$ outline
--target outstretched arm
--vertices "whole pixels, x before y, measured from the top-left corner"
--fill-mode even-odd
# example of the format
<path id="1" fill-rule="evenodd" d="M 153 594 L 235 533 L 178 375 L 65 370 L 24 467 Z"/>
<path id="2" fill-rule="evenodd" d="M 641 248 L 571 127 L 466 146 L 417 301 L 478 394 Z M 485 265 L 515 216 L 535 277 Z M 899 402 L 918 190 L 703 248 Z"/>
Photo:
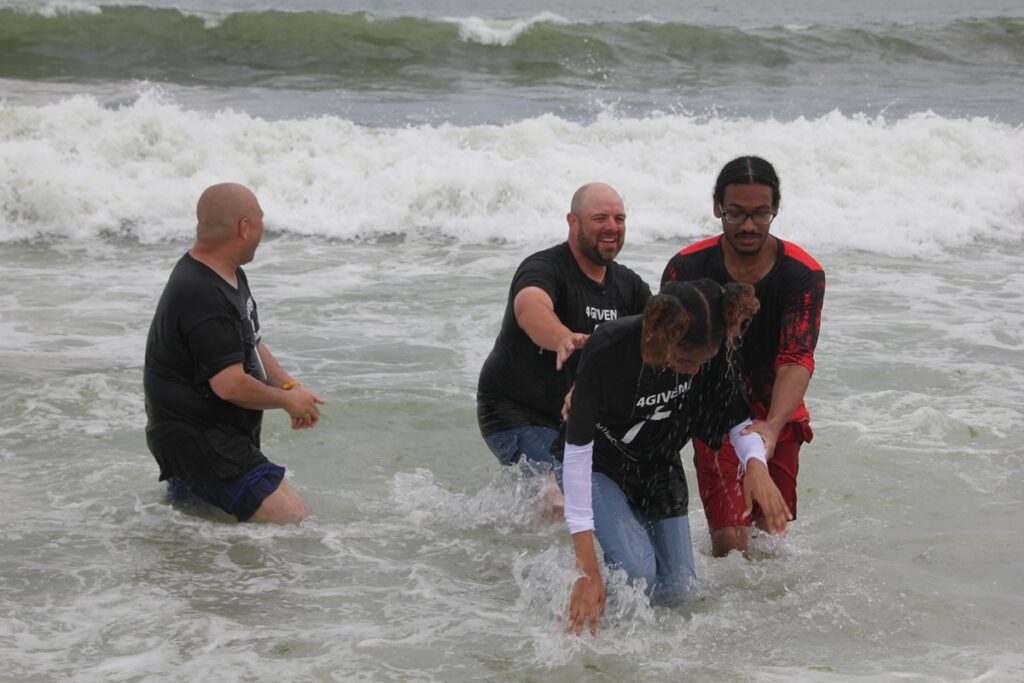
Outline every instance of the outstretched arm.
<path id="1" fill-rule="evenodd" d="M 573 586 L 568 607 L 566 633 L 581 634 L 588 622 L 591 635 L 595 635 L 598 623 L 603 622 L 606 596 L 604 583 L 598 565 L 593 539 L 593 518 L 591 481 L 593 445 L 592 441 L 583 446 L 566 443 L 563 467 L 566 519 L 572 537 L 577 569 L 580 575 Z"/>
<path id="2" fill-rule="evenodd" d="M 759 433 L 764 440 L 767 458 L 770 459 L 773 455 L 778 436 L 803 399 L 810 381 L 810 371 L 801 364 L 788 364 L 777 368 L 767 420 L 755 422 L 744 430 L 743 434 Z"/>
<path id="3" fill-rule="evenodd" d="M 573 587 L 568 608 L 566 632 L 580 635 L 589 621 L 589 631 L 592 636 L 596 635 L 597 623 L 603 623 L 606 598 L 605 586 L 598 566 L 592 529 L 572 534 L 577 570 L 580 574 Z"/>
<path id="4" fill-rule="evenodd" d="M 514 314 L 517 322 L 535 344 L 547 350 L 556 352 L 556 370 L 560 370 L 565 362 L 574 351 L 582 347 L 588 336 L 587 334 L 573 332 L 560 321 L 555 312 L 551 298 L 542 288 L 530 286 L 519 291 L 513 302 Z"/>
<path id="5" fill-rule="evenodd" d="M 824 273 L 819 270 L 808 274 L 803 284 L 788 296 L 779 331 L 778 353 L 773 362 L 775 369 L 775 376 L 771 399 L 765 421 L 756 423 L 749 429 L 761 434 L 765 439 L 768 459 L 772 457 L 779 434 L 803 400 L 814 368 L 814 353 L 819 333 L 825 285 Z"/>

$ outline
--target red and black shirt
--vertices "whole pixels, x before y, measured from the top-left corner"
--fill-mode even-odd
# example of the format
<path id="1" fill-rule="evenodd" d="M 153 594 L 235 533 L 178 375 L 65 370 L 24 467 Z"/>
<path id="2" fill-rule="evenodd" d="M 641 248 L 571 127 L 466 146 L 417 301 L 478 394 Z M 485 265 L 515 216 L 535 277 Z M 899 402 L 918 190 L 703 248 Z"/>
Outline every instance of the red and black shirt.
<path id="1" fill-rule="evenodd" d="M 752 407 L 758 419 L 765 419 L 770 405 L 776 370 L 783 365 L 800 364 L 813 374 L 814 367 L 814 351 L 818 338 L 825 287 L 825 271 L 809 254 L 795 244 L 773 237 L 778 245 L 776 261 L 769 273 L 754 285 L 760 308 L 742 339 L 742 365 Z M 709 278 L 723 285 L 734 281 L 725 265 L 721 234 L 693 244 L 683 249 L 668 262 L 662 277 L 662 283 L 673 280 L 683 281 Z M 810 417 L 802 401 L 789 421 L 805 421 Z"/>

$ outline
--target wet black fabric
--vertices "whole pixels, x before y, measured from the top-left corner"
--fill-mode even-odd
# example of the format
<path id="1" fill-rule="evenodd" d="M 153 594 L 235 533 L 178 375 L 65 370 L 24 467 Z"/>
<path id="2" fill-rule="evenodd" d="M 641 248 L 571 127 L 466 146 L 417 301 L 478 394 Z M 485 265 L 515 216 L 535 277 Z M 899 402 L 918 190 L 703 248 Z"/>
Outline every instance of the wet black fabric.
<path id="1" fill-rule="evenodd" d="M 615 262 L 608 265 L 604 283 L 595 283 L 581 271 L 566 242 L 527 257 L 519 267 L 512 281 L 501 328 L 493 348 L 482 368 L 478 385 L 478 418 L 481 431 L 485 436 L 500 431 L 530 425 L 558 427 L 563 399 L 571 384 L 579 353 L 574 354 L 560 373 L 555 370 L 556 353 L 539 348 L 516 322 L 513 303 L 517 294 L 526 287 L 539 287 L 551 297 L 557 317 L 573 332 L 591 333 L 598 325 L 624 316 L 640 313 L 650 296 L 650 289 L 635 272 Z"/>
<path id="2" fill-rule="evenodd" d="M 165 287 L 150 327 L 145 354 L 144 385 L 148 421 L 146 431 L 147 443 L 160 468 L 160 480 L 175 477 L 193 485 L 229 481 L 268 461 L 259 449 L 262 411 L 243 408 L 216 397 L 209 384 L 209 379 L 232 364 L 242 363 L 246 373 L 264 382 L 266 377 L 257 349 L 260 338 L 258 315 L 243 269 L 236 270 L 237 290 L 206 266 L 186 254 L 176 264 Z"/>
<path id="3" fill-rule="evenodd" d="M 812 372 L 825 290 L 825 275 L 823 269 L 814 259 L 795 244 L 774 237 L 778 245 L 777 260 L 770 272 L 754 285 L 760 308 L 744 334 L 742 346 L 742 364 L 748 383 L 749 397 L 758 419 L 765 419 L 771 400 L 777 366 L 787 363 L 798 363 Z M 723 237 L 719 235 L 687 247 L 670 259 L 663 273 L 662 284 L 671 280 L 691 280 L 709 278 L 723 285 L 734 281 L 726 268 L 722 243 Z M 802 402 L 790 420 L 806 420 L 809 416 Z"/>
<path id="4" fill-rule="evenodd" d="M 570 413 L 565 432 L 565 442 L 582 446 L 594 440 L 593 469 L 616 482 L 630 501 L 654 519 L 687 514 L 688 492 L 679 452 L 690 438 L 697 437 L 717 449 L 730 428 L 751 416 L 737 355 L 722 351 L 694 375 L 680 375 L 668 368 L 656 371 L 644 365 L 641 354 L 642 316 L 636 315 L 603 325 L 592 335 L 584 347 L 577 372 Z"/>

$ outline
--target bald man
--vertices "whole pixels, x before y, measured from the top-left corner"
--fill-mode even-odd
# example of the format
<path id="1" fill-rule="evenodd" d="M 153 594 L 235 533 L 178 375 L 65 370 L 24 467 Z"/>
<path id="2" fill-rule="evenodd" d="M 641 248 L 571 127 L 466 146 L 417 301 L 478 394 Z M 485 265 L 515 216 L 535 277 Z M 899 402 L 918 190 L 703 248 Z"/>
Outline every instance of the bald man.
<path id="1" fill-rule="evenodd" d="M 216 505 L 241 521 L 295 523 L 309 515 L 309 509 L 284 479 L 284 468 L 269 461 L 260 450 L 260 433 L 263 410 L 279 408 L 290 414 L 293 430 L 315 427 L 323 400 L 299 384 L 283 369 L 262 341 L 257 309 L 241 266 L 252 261 L 264 232 L 263 212 L 255 195 L 242 185 L 227 183 L 207 187 L 197 203 L 196 243 L 176 264 L 162 294 L 149 330 L 145 359 L 144 380 L 147 416 L 147 443 L 160 468 L 160 481 L 167 480 L 172 498 L 191 495 Z"/>
<path id="2" fill-rule="evenodd" d="M 642 312 L 651 290 L 636 273 L 614 261 L 625 241 L 626 215 L 622 199 L 612 187 L 601 183 L 590 183 L 576 190 L 567 215 L 568 241 L 531 255 L 522 262 L 512 280 L 502 325 L 494 346 L 484 364 L 479 378 L 477 400 L 479 426 L 484 440 L 502 465 L 511 465 L 525 458 L 535 471 L 551 470 L 558 466 L 549 449 L 557 434 L 563 399 L 571 386 L 577 351 L 592 331 L 602 322 Z M 554 508 L 561 506 L 557 496 L 552 499 Z"/>

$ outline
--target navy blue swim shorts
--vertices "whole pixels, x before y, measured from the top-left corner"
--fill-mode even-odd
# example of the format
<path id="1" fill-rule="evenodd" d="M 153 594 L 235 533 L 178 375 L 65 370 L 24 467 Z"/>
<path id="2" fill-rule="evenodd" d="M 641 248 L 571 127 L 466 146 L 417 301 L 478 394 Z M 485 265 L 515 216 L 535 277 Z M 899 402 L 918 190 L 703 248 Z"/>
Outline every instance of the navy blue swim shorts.
<path id="1" fill-rule="evenodd" d="M 284 477 L 285 468 L 268 461 L 231 482 L 207 484 L 187 485 L 179 479 L 174 478 L 168 481 L 168 497 L 172 500 L 184 500 L 190 494 L 206 502 L 216 506 L 235 516 L 240 521 L 247 521 L 256 511 L 265 499 L 277 489 Z"/>

